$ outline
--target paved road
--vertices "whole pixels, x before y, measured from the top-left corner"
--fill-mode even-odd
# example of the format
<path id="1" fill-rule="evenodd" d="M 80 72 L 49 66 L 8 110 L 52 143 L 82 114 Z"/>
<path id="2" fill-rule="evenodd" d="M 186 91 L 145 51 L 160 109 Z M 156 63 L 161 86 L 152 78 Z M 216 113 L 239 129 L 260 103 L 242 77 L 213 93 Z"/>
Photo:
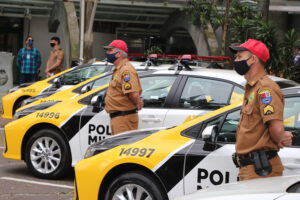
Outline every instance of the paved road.
<path id="1" fill-rule="evenodd" d="M 4 120 L 0 117 L 0 176 L 0 200 L 64 200 L 69 200 L 73 199 L 73 181 L 74 177 L 73 173 L 69 176 L 61 180 L 46 180 L 35 178 L 30 172 L 23 161 L 18 161 L 6 159 L 3 157 L 2 153 L 4 149 L 4 137 L 3 125 L 9 121 Z"/>

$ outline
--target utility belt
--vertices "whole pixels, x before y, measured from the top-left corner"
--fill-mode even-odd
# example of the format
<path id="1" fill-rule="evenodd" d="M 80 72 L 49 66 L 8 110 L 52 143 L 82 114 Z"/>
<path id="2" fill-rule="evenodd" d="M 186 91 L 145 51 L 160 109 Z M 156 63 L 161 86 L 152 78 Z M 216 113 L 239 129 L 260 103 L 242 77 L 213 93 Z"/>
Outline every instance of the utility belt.
<path id="1" fill-rule="evenodd" d="M 232 156 L 233 161 L 237 168 L 246 167 L 244 166 L 252 165 L 253 163 L 255 170 L 256 174 L 257 174 L 260 176 L 265 176 L 271 173 L 272 171 L 272 167 L 269 161 L 271 159 L 277 156 L 277 151 L 271 151 L 257 150 L 259 151 L 254 151 L 244 155 L 237 155 L 235 152 Z"/>
<path id="2" fill-rule="evenodd" d="M 123 116 L 135 113 L 137 113 L 137 109 L 132 109 L 134 110 L 124 111 L 119 111 L 109 114 L 110 118 L 118 117 L 119 116 Z"/>

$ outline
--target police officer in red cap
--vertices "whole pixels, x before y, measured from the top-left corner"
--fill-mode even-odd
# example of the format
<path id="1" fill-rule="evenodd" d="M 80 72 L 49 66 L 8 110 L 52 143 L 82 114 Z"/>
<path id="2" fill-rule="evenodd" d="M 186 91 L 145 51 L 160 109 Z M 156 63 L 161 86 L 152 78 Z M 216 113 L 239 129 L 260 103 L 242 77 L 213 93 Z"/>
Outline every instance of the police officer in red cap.
<path id="1" fill-rule="evenodd" d="M 108 46 L 104 46 L 106 53 L 107 61 L 114 64 L 114 69 L 111 81 L 110 81 L 105 100 L 105 109 L 109 114 L 111 119 L 111 123 L 112 135 L 114 135 L 126 131 L 138 129 L 138 116 L 137 111 L 143 107 L 143 102 L 140 97 L 142 90 L 139 78 L 137 73 L 135 69 L 127 59 L 127 52 L 128 50 L 127 45 L 124 41 L 120 40 L 113 40 Z"/>
<path id="2" fill-rule="evenodd" d="M 261 42 L 250 38 L 249 40 L 238 46 L 233 46 L 229 47 L 232 52 L 236 53 L 236 58 L 234 61 L 234 67 L 237 73 L 245 76 L 246 81 L 244 99 L 241 111 L 241 116 L 236 135 L 236 152 L 233 156 L 233 161 L 239 169 L 239 176 L 240 180 L 245 180 L 263 177 L 277 176 L 281 176 L 284 168 L 277 153 L 280 148 L 291 145 L 292 141 L 292 133 L 284 130 L 283 119 L 284 97 L 278 85 L 267 76 L 264 66 L 269 57 L 269 49 Z"/>

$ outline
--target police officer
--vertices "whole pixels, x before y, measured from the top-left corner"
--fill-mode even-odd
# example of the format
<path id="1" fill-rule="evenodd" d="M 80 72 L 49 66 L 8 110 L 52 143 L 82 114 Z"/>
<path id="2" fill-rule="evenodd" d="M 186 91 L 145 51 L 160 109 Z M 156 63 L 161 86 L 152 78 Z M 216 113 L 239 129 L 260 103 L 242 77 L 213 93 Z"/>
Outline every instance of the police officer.
<path id="1" fill-rule="evenodd" d="M 261 42 L 250 38 L 249 40 L 238 46 L 233 46 L 229 47 L 232 52 L 237 53 L 234 63 L 234 67 L 237 73 L 245 76 L 246 81 L 244 99 L 241 111 L 241 115 L 239 124 L 236 135 L 236 155 L 234 160 L 239 169 L 239 176 L 240 180 L 252 179 L 262 177 L 281 176 L 284 168 L 277 153 L 279 149 L 285 146 L 290 146 L 292 142 L 292 132 L 284 131 L 283 120 L 284 97 L 278 85 L 267 76 L 264 66 L 269 57 L 269 49 Z"/>
<path id="2" fill-rule="evenodd" d="M 143 107 L 143 102 L 140 97 L 142 90 L 138 75 L 135 69 L 127 59 L 127 45 L 124 41 L 120 40 L 114 40 L 107 46 L 105 46 L 107 61 L 114 64 L 114 69 L 112 77 L 108 87 L 105 99 L 105 109 L 109 114 L 111 119 L 111 123 L 112 135 L 114 135 L 126 131 L 138 129 L 138 116 L 137 111 Z"/>
<path id="3" fill-rule="evenodd" d="M 60 44 L 60 38 L 55 36 L 51 38 L 50 42 L 50 46 L 53 48 L 49 56 L 46 67 L 46 73 L 47 77 L 50 77 L 60 72 L 64 64 L 64 51 L 61 49 Z"/>

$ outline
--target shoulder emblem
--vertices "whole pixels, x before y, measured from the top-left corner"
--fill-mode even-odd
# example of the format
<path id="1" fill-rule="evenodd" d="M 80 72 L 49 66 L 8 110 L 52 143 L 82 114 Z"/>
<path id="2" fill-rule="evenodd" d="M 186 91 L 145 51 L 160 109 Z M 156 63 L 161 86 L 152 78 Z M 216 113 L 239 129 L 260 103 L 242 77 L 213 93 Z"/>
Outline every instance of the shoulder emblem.
<path id="1" fill-rule="evenodd" d="M 274 107 L 270 105 L 266 105 L 268 106 L 265 106 L 264 111 L 264 115 L 270 115 L 274 114 Z"/>
<path id="2" fill-rule="evenodd" d="M 123 79 L 125 82 L 129 82 L 130 81 L 130 77 L 129 72 L 124 72 L 122 75 Z"/>
<path id="3" fill-rule="evenodd" d="M 127 82 L 126 84 L 125 82 L 124 89 L 126 90 L 130 90 L 131 88 L 131 84 Z"/>
<path id="4" fill-rule="evenodd" d="M 258 93 L 260 96 L 261 100 L 263 104 L 267 104 L 271 103 L 272 98 L 271 97 L 271 90 L 269 89 L 261 89 L 261 91 L 260 89 Z"/>

